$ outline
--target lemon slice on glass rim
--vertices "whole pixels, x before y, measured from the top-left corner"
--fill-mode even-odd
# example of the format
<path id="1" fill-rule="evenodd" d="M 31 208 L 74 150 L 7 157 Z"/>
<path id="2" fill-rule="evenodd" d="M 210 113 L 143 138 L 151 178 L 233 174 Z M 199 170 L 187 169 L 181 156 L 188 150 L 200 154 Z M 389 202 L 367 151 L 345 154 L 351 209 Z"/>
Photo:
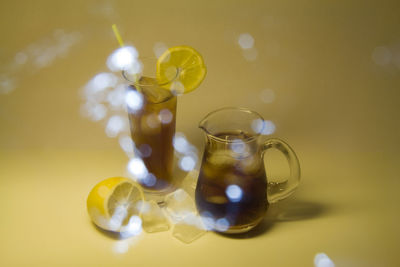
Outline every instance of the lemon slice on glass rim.
<path id="1" fill-rule="evenodd" d="M 206 74 L 206 69 L 203 58 L 196 50 L 189 46 L 176 46 L 168 49 L 157 59 L 156 77 L 158 82 L 163 87 L 171 91 L 176 94 L 181 94 L 190 92 L 197 88 L 203 80 Z"/>
<path id="2" fill-rule="evenodd" d="M 122 177 L 113 177 L 104 180 L 97 184 L 90 192 L 87 199 L 87 210 L 93 222 L 102 229 L 115 232 L 120 232 L 141 230 L 137 227 L 141 227 L 141 222 L 140 218 L 141 212 L 141 205 L 144 200 L 143 192 L 141 188 L 137 183 L 130 179 Z"/>

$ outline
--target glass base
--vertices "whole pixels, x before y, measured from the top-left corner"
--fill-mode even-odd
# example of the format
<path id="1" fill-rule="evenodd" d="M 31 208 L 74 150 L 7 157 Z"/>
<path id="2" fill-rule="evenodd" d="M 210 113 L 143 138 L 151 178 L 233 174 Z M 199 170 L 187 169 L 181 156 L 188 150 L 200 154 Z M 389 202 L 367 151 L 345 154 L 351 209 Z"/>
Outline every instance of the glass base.
<path id="1" fill-rule="evenodd" d="M 217 231 L 215 228 L 214 231 L 215 231 L 222 234 L 239 234 L 247 232 L 251 230 L 255 227 L 262 221 L 263 217 L 261 217 L 261 218 L 251 223 L 245 225 L 233 226 L 229 227 L 229 229 L 225 231 Z"/>

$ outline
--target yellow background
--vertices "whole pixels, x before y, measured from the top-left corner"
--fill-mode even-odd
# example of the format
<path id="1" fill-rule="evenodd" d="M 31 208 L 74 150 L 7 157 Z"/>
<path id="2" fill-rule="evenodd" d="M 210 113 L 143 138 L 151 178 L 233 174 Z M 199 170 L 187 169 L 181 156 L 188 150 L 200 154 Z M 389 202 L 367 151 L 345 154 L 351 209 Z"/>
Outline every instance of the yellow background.
<path id="1" fill-rule="evenodd" d="M 400 4 L 396 1 L 109 1 L 8 1 L 0 1 L 0 30 L 2 35 L 0 49 L 0 141 L 0 265 L 7 266 L 14 264 L 45 266 L 70 265 L 201 266 L 313 266 L 314 255 L 325 252 L 337 266 L 399 266 L 400 232 L 397 225 L 400 218 L 398 210 L 399 167 L 400 33 Z M 104 131 L 105 121 L 94 122 L 81 115 L 82 89 L 93 76 L 107 69 L 105 62 L 118 45 L 111 31 L 111 23 L 117 24 L 126 43 L 133 44 L 141 55 L 153 55 L 153 45 L 159 41 L 169 47 L 184 44 L 195 47 L 203 56 L 208 69 L 207 77 L 197 90 L 178 98 L 177 131 L 182 132 L 202 153 L 203 137 L 196 125 L 209 112 L 222 106 L 242 106 L 256 111 L 276 124 L 276 132 L 272 135 L 288 141 L 298 153 L 302 169 L 302 184 L 294 196 L 274 206 L 257 235 L 240 240 L 209 233 L 189 246 L 171 237 L 171 232 L 144 234 L 129 240 L 129 251 L 120 255 L 112 250 L 118 241 L 96 230 L 87 217 L 85 203 L 87 194 L 96 183 L 106 177 L 124 174 L 127 158 L 115 138 L 108 138 Z M 33 45 L 50 46 L 58 29 L 78 38 L 64 56 L 57 56 L 46 67 L 38 67 L 30 56 L 24 65 L 15 65 L 16 54 L 31 50 Z M 248 32 L 254 39 L 255 60 L 247 61 L 245 52 L 238 44 L 238 36 Z M 276 99 L 271 103 L 263 103 L 261 95 L 265 89 L 272 89 Z M 5 81 L 11 80 L 16 84 L 5 91 Z"/>

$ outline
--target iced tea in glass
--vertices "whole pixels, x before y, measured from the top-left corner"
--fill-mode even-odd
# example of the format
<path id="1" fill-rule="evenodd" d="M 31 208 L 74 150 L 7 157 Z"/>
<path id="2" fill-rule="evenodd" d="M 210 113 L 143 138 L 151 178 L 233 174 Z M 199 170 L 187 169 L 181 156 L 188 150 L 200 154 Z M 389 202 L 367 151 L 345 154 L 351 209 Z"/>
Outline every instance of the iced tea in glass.
<path id="1" fill-rule="evenodd" d="M 128 86 L 127 94 L 135 94 L 137 103 L 133 103 L 133 107 L 128 105 L 128 115 L 130 123 L 131 134 L 135 147 L 135 155 L 140 157 L 147 169 L 146 176 L 138 180 L 147 192 L 160 193 L 167 191 L 173 187 L 173 168 L 174 156 L 173 139 L 175 132 L 177 97 L 157 83 L 156 79 L 143 76 L 138 81 Z"/>

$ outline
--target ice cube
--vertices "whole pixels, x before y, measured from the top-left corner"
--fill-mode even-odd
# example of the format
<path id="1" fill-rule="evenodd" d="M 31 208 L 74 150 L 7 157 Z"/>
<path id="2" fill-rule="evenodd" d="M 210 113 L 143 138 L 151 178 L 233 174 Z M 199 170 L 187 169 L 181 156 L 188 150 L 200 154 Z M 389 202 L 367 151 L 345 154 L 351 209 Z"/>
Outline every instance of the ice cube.
<path id="1" fill-rule="evenodd" d="M 165 198 L 166 211 L 172 221 L 175 223 L 183 221 L 186 216 L 193 216 L 197 211 L 193 200 L 190 196 L 184 189 L 179 189 L 167 195 Z"/>
<path id="2" fill-rule="evenodd" d="M 235 153 L 228 149 L 225 150 L 220 150 L 213 153 L 207 158 L 207 161 L 211 164 L 215 166 L 224 167 L 231 166 L 235 164 L 238 160 L 235 157 Z"/>
<path id="3" fill-rule="evenodd" d="M 140 203 L 142 212 L 142 228 L 148 233 L 152 233 L 164 231 L 168 231 L 170 227 L 170 225 L 167 218 L 164 214 L 162 210 L 155 201 L 151 200 L 153 201 L 145 201 Z"/>
<path id="4" fill-rule="evenodd" d="M 206 230 L 202 227 L 198 227 L 197 225 L 189 224 L 184 221 L 175 224 L 172 235 L 179 240 L 183 242 L 188 244 L 194 241 L 199 238 L 206 233 Z"/>
<path id="5" fill-rule="evenodd" d="M 175 225 L 173 231 L 172 235 L 176 238 L 185 243 L 190 243 L 202 236 L 206 231 L 206 229 L 202 222 L 201 218 L 198 216 L 196 208 L 193 200 L 190 196 L 184 189 L 179 189 L 174 192 L 167 195 L 165 199 L 166 209 L 168 215 Z M 189 179 L 193 179 L 193 177 L 189 177 Z M 192 175 L 198 176 L 194 173 Z"/>
<path id="6" fill-rule="evenodd" d="M 249 175 L 252 174 L 259 172 L 260 168 L 263 168 L 263 162 L 261 161 L 262 159 L 257 155 L 253 156 L 250 156 L 245 158 L 240 161 L 237 167 L 243 172 Z"/>
<path id="7" fill-rule="evenodd" d="M 172 93 L 168 90 L 161 88 L 158 84 L 157 80 L 153 78 L 145 77 L 141 77 L 138 87 L 139 87 L 141 92 L 143 93 L 147 100 L 148 101 L 152 103 L 160 103 L 166 100 L 171 97 L 172 97 Z"/>
<path id="8" fill-rule="evenodd" d="M 140 128 L 143 134 L 151 135 L 155 135 L 160 133 L 161 131 L 161 123 L 159 119 L 158 114 L 154 113 L 148 113 L 141 116 Z"/>

